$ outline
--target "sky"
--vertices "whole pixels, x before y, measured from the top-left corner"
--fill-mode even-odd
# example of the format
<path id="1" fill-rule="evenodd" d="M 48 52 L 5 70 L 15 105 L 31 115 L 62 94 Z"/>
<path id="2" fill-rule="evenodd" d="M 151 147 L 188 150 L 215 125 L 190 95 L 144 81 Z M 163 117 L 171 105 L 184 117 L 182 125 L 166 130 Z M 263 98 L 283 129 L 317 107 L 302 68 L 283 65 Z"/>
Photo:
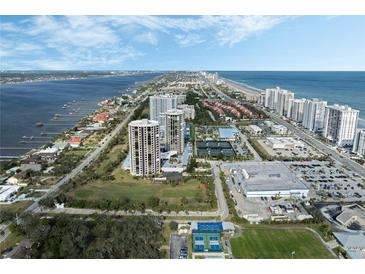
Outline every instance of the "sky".
<path id="1" fill-rule="evenodd" d="M 365 16 L 0 16 L 0 70 L 7 70 L 360 70 L 365 71 Z"/>

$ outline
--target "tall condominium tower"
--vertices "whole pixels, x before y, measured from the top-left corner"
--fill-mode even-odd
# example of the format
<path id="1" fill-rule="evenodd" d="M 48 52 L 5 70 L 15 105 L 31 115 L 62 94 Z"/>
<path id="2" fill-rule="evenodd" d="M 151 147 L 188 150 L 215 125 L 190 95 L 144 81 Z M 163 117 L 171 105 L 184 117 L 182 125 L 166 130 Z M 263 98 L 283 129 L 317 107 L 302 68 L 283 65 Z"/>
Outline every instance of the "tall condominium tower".
<path id="1" fill-rule="evenodd" d="M 358 129 L 356 132 L 355 136 L 354 141 L 352 152 L 357 154 L 360 156 L 365 157 L 365 129 Z"/>
<path id="2" fill-rule="evenodd" d="M 323 130 L 324 126 L 325 109 L 327 105 L 327 102 L 316 98 L 308 100 L 306 100 L 304 104 L 304 110 L 302 126 L 312 131 L 315 132 L 320 132 Z"/>
<path id="3" fill-rule="evenodd" d="M 352 146 L 354 141 L 357 126 L 359 111 L 355 110 L 348 106 L 340 105 L 336 104 L 334 105 L 326 107 L 325 118 L 325 124 L 323 134 L 326 138 L 334 143 L 339 146 Z"/>
<path id="4" fill-rule="evenodd" d="M 130 122 L 128 126 L 129 130 L 129 140 L 130 162 L 130 174 L 138 176 L 144 176 L 156 174 L 160 172 L 160 141 L 159 137 L 160 131 L 158 122 L 146 119 L 138 120 Z"/>
<path id="5" fill-rule="evenodd" d="M 149 99 L 150 116 L 150 120 L 154 120 L 159 122 L 162 127 L 163 127 L 164 123 L 164 115 L 167 111 L 171 109 L 175 109 L 177 106 L 177 102 L 178 100 L 176 96 L 167 94 L 168 95 L 158 95 L 150 96 Z"/>
<path id="6" fill-rule="evenodd" d="M 302 123 L 303 121 L 304 111 L 304 107 L 306 99 L 302 98 L 304 99 L 298 99 L 290 100 L 289 103 L 289 111 L 287 117 L 298 123 Z"/>
<path id="7" fill-rule="evenodd" d="M 184 115 L 184 111 L 182 110 L 177 109 L 173 109 L 168 111 L 167 111 L 165 115 L 165 131 L 166 149 L 170 151 L 177 151 L 177 153 L 181 155 L 183 153 L 184 149 L 184 134 L 185 126 Z"/>
<path id="8" fill-rule="evenodd" d="M 283 116 L 283 115 L 287 115 L 287 113 L 289 109 L 289 101 L 290 99 L 294 99 L 294 93 L 284 89 L 283 90 L 279 87 L 271 89 L 266 89 L 265 92 L 265 107 L 269 108 L 269 109 L 273 110 Z"/>

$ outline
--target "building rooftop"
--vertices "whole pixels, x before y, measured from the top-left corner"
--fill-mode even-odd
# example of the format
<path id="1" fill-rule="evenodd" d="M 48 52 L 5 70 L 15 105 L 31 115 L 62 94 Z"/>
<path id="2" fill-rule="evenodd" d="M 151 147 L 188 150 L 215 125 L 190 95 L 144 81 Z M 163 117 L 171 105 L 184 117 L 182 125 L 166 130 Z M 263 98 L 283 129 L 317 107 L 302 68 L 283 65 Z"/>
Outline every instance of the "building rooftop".
<path id="1" fill-rule="evenodd" d="M 348 111 L 359 112 L 359 110 L 352 109 L 350 106 L 346 105 L 343 105 L 336 104 L 327 106 L 329 108 L 341 111 Z"/>
<path id="2" fill-rule="evenodd" d="M 165 114 L 170 115 L 184 115 L 184 111 L 179 109 L 171 109 L 165 112 L 167 113 Z"/>
<path id="3" fill-rule="evenodd" d="M 235 134 L 239 133 L 237 132 L 239 131 L 235 128 L 228 127 L 230 128 L 218 128 L 219 133 L 219 137 L 222 139 L 231 139 L 235 138 Z"/>
<path id="4" fill-rule="evenodd" d="M 141 127 L 148 126 L 155 126 L 159 125 L 159 122 L 154 120 L 142 119 L 140 120 L 135 120 L 129 123 L 129 126 Z"/>
<path id="5" fill-rule="evenodd" d="M 341 244 L 344 248 L 349 249 L 361 250 L 365 250 L 365 235 L 362 233 L 339 232 L 338 232 L 334 232 L 333 234 L 335 237 Z"/>
<path id="6" fill-rule="evenodd" d="M 239 182 L 241 182 L 241 186 L 245 188 L 246 191 L 263 191 L 296 190 L 308 190 L 308 188 L 287 166 L 280 162 L 244 162 L 246 163 L 241 163 L 235 168 L 236 172 L 234 173 L 235 179 Z"/>

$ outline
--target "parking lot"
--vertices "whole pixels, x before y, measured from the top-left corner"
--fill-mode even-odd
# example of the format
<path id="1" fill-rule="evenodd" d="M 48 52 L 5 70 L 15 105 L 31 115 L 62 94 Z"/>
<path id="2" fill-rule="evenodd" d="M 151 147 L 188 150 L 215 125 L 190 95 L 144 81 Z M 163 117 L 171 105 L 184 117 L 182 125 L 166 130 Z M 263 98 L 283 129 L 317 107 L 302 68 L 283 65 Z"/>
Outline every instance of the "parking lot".
<path id="1" fill-rule="evenodd" d="M 187 252 L 184 254 L 182 254 L 182 249 L 184 249 L 188 250 L 188 241 L 186 236 L 174 235 L 172 233 L 170 241 L 170 258 L 173 259 L 177 259 L 188 258 L 188 252 Z M 185 255 L 186 253 L 186 256 L 182 256 L 180 255 Z"/>
<path id="2" fill-rule="evenodd" d="M 257 139 L 258 143 L 265 149 L 270 156 L 275 157 L 279 157 L 292 158 L 296 157 L 303 158 L 313 158 L 322 156 L 322 154 L 307 144 L 303 142 L 304 143 L 304 147 L 297 147 L 281 149 L 273 149 L 272 147 L 266 139 Z"/>
<path id="3" fill-rule="evenodd" d="M 311 161 L 309 162 L 286 162 L 287 166 L 299 176 L 300 176 L 307 182 L 311 184 L 313 190 L 310 194 L 310 198 L 315 198 L 322 201 L 340 201 L 340 200 L 348 202 L 361 201 L 365 201 L 364 178 L 353 172 L 344 168 L 338 163 L 333 164 L 327 161 Z"/>

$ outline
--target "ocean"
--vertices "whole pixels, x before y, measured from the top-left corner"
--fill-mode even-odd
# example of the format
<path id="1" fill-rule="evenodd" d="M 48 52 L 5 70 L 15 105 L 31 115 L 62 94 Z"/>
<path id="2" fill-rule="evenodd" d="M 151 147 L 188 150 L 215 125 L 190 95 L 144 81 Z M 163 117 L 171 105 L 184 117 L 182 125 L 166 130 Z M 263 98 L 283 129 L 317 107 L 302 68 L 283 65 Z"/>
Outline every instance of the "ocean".
<path id="1" fill-rule="evenodd" d="M 74 126 L 78 120 L 97 109 L 99 101 L 115 96 L 133 92 L 136 87 L 142 83 L 160 75 L 159 73 L 147 73 L 142 75 L 124 76 L 97 77 L 81 79 L 49 81 L 20 83 L 14 84 L 2 84 L 0 90 L 0 160 L 7 158 L 3 156 L 18 156 L 47 143 L 50 138 Z M 59 115 L 58 120 L 53 120 L 55 113 Z M 36 123 L 43 123 L 44 127 L 37 127 Z M 42 133 L 48 133 L 46 136 Z M 63 108 L 66 103 L 67 107 Z"/>
<path id="2" fill-rule="evenodd" d="M 346 104 L 360 111 L 359 127 L 365 128 L 365 72 L 298 72 L 289 72 L 279 71 L 275 72 L 257 71 L 217 71 L 219 76 L 246 85 L 261 89 L 279 87 L 293 91 L 295 94 L 295 98 L 319 98 L 325 100 L 330 104 L 338 103 L 339 104 Z"/>

